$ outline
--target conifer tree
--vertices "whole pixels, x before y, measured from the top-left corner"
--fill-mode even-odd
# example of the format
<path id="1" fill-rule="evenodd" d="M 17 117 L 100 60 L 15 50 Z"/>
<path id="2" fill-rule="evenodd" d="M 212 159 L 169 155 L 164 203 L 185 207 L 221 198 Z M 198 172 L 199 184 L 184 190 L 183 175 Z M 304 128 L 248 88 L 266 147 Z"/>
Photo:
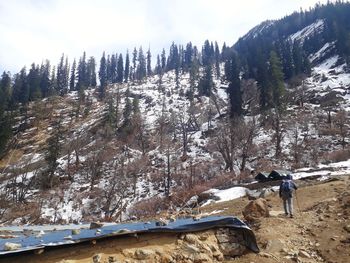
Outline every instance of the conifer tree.
<path id="1" fill-rule="evenodd" d="M 155 69 L 155 73 L 159 75 L 161 74 L 162 70 L 160 59 L 159 53 L 157 56 L 157 63 Z"/>
<path id="2" fill-rule="evenodd" d="M 88 82 L 87 71 L 86 52 L 84 52 L 82 57 L 79 59 L 78 68 L 78 75 L 77 88 L 79 91 L 84 90 L 88 87 Z"/>
<path id="3" fill-rule="evenodd" d="M 284 82 L 283 83 L 284 78 L 282 69 L 282 65 L 280 60 L 275 51 L 271 51 L 270 56 L 270 61 L 269 59 L 270 66 L 269 71 L 270 79 L 272 90 L 272 95 L 273 103 L 275 107 L 280 107 L 282 104 L 282 97 L 285 91 Z"/>
<path id="4" fill-rule="evenodd" d="M 49 95 L 50 81 L 50 64 L 49 60 L 46 60 L 46 63 L 41 65 L 40 74 L 40 87 L 41 93 L 44 98 L 48 96 Z"/>
<path id="5" fill-rule="evenodd" d="M 96 73 L 96 62 L 94 57 L 92 56 L 91 56 L 88 61 L 87 68 L 87 74 L 88 82 L 88 86 L 92 87 L 96 87 L 97 86 Z"/>
<path id="6" fill-rule="evenodd" d="M 220 78 L 220 51 L 218 45 L 218 44 L 215 40 L 215 64 L 216 74 L 217 78 Z"/>
<path id="7" fill-rule="evenodd" d="M 116 53 L 116 55 L 112 54 L 110 61 L 110 66 L 107 66 L 107 71 L 109 76 L 108 77 L 109 82 L 112 83 L 117 83 L 119 79 L 119 77 L 117 71 L 117 64 L 119 63 L 118 58 Z"/>
<path id="8" fill-rule="evenodd" d="M 51 95 L 56 94 L 57 86 L 56 69 L 56 68 L 54 65 L 51 71 L 50 81 L 49 92 L 49 96 L 53 96 Z"/>
<path id="9" fill-rule="evenodd" d="M 125 64 L 124 77 L 124 81 L 127 83 L 129 79 L 130 69 L 130 64 L 129 53 L 127 49 L 126 58 Z"/>
<path id="10" fill-rule="evenodd" d="M 60 140 L 62 138 L 61 131 L 61 126 L 60 121 L 59 121 L 55 123 L 52 136 L 48 139 L 47 143 L 47 147 L 46 151 L 45 160 L 47 163 L 47 168 L 44 172 L 43 171 L 41 184 L 44 189 L 48 189 L 52 188 L 54 183 L 55 177 L 55 172 L 57 168 L 59 163 L 57 161 L 59 157 L 61 149 L 61 145 Z"/>
<path id="11" fill-rule="evenodd" d="M 228 92 L 230 104 L 230 116 L 231 118 L 240 116 L 243 114 L 242 105 L 242 98 L 240 80 L 240 75 L 239 77 L 240 69 L 237 55 L 233 52 L 230 57 L 226 62 L 225 65 L 225 69 L 226 79 L 229 81 Z"/>
<path id="12" fill-rule="evenodd" d="M 122 54 L 120 54 L 118 59 L 117 70 L 117 81 L 118 83 L 122 83 L 124 78 L 124 67 L 123 69 L 124 65 L 123 58 Z"/>
<path id="13" fill-rule="evenodd" d="M 213 65 L 209 64 L 205 66 L 204 70 L 204 74 L 202 78 L 200 80 L 198 85 L 199 95 L 201 96 L 205 96 L 210 97 L 211 95 L 212 89 L 214 85 L 212 74 L 212 66 Z"/>
<path id="14" fill-rule="evenodd" d="M 76 89 L 76 84 L 75 86 L 76 78 L 76 60 L 74 59 L 71 70 L 70 81 L 70 85 L 69 83 L 70 89 L 71 91 L 75 91 Z"/>
<path id="15" fill-rule="evenodd" d="M 100 90 L 99 88 L 100 95 L 99 93 L 100 99 L 104 98 L 105 92 L 105 90 L 107 86 L 107 80 L 108 82 L 107 75 L 107 64 L 105 56 L 105 52 L 104 51 L 101 59 L 100 62 L 99 76 L 100 82 Z"/>
<path id="16" fill-rule="evenodd" d="M 147 54 L 147 76 L 151 76 L 152 74 L 151 59 L 151 54 L 150 49 L 148 49 Z"/>
<path id="17" fill-rule="evenodd" d="M 29 100 L 33 101 L 34 100 L 40 98 L 41 98 L 40 83 L 39 67 L 37 66 L 33 63 L 31 66 L 31 68 L 27 77 L 28 81 L 29 91 Z"/>
<path id="18" fill-rule="evenodd" d="M 164 47 L 161 54 L 161 64 L 162 72 L 164 72 L 166 65 L 166 55 Z"/>
<path id="19" fill-rule="evenodd" d="M 137 79 L 136 78 L 137 61 L 137 55 L 138 55 L 136 47 L 135 47 L 133 51 L 132 63 L 133 63 L 132 79 L 133 80 Z"/>
<path id="20" fill-rule="evenodd" d="M 142 46 L 139 48 L 138 57 L 138 64 L 136 72 L 136 79 L 138 80 L 142 80 L 145 76 L 146 78 L 147 73 L 146 62 L 145 55 L 144 57 Z"/>
<path id="21" fill-rule="evenodd" d="M 0 114 L 2 110 L 6 110 L 8 108 L 10 100 L 11 84 L 11 80 L 10 73 L 4 71 L 1 77 L 0 84 Z"/>

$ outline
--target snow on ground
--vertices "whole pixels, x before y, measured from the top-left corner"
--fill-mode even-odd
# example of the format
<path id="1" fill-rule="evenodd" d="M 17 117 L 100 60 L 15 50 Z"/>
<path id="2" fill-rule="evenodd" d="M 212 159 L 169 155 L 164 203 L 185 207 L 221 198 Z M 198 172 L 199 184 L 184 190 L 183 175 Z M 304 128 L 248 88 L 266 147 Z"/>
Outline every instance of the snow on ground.
<path id="1" fill-rule="evenodd" d="M 319 181 L 327 180 L 331 176 L 350 174 L 350 158 L 349 160 L 335 163 L 331 163 L 327 165 L 323 164 L 319 165 L 315 168 L 303 168 L 296 170 L 293 174 L 293 179 L 296 180 L 312 176 L 320 176 Z M 255 191 L 248 190 L 248 188 L 238 186 L 227 189 L 223 190 L 215 189 L 211 189 L 204 192 L 212 195 L 213 199 L 208 200 L 201 206 L 205 206 L 210 204 L 233 200 L 241 197 L 246 196 L 247 191 L 250 191 L 253 196 Z M 279 186 L 275 186 L 264 190 L 267 191 L 271 190 L 275 192 L 279 190 Z M 262 189 L 258 191 L 258 193 L 262 192 L 264 189 Z"/>
<path id="2" fill-rule="evenodd" d="M 316 32 L 320 32 L 322 31 L 324 27 L 324 23 L 323 19 L 320 19 L 315 22 L 293 34 L 289 37 L 292 42 L 297 41 L 304 42 L 305 39 L 312 34 Z"/>
<path id="3" fill-rule="evenodd" d="M 212 200 L 209 200 L 202 205 L 203 206 L 210 204 L 214 202 L 217 203 L 231 200 L 239 198 L 245 196 L 247 188 L 243 187 L 235 187 L 231 188 L 223 190 L 215 189 L 211 189 L 205 192 L 206 193 L 208 193 L 220 199 L 216 201 Z"/>

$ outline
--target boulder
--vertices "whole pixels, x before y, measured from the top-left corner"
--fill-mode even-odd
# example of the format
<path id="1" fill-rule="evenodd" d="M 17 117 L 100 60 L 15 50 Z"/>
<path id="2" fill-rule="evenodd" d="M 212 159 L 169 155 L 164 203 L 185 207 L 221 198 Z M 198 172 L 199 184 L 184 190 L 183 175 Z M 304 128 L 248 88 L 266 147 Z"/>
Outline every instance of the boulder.
<path id="1" fill-rule="evenodd" d="M 138 249 L 135 251 L 135 255 L 134 255 L 136 259 L 141 260 L 149 259 L 153 254 L 154 256 L 154 251 L 146 249 Z"/>
<path id="2" fill-rule="evenodd" d="M 269 212 L 267 202 L 266 200 L 262 198 L 258 198 L 257 200 L 250 201 L 246 207 L 244 209 L 242 213 L 243 213 L 244 218 L 248 221 L 254 221 L 260 218 L 265 217 L 269 217 Z"/>

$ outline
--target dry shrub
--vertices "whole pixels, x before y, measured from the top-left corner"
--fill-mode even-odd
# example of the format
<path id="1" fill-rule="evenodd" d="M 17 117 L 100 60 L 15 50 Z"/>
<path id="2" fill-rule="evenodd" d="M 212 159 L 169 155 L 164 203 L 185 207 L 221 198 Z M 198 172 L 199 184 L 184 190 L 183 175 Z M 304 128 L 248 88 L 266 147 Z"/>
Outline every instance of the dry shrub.
<path id="1" fill-rule="evenodd" d="M 275 166 L 271 160 L 263 158 L 262 158 L 258 160 L 255 167 L 256 169 L 256 173 L 255 175 L 260 172 L 269 172 L 275 169 Z"/>
<path id="2" fill-rule="evenodd" d="M 332 162 L 336 162 L 345 161 L 349 159 L 350 159 L 350 150 L 348 149 L 344 149 L 346 150 L 340 150 L 334 151 L 330 153 L 327 154 L 326 159 Z"/>
<path id="3" fill-rule="evenodd" d="M 336 128 L 332 127 L 333 128 L 327 127 L 323 127 L 319 129 L 319 135 L 322 136 L 336 136 L 338 132 L 338 130 Z"/>
<path id="4" fill-rule="evenodd" d="M 134 216 L 137 218 L 151 218 L 156 216 L 159 212 L 167 209 L 169 205 L 165 202 L 164 198 L 158 197 L 160 196 L 156 196 L 151 198 L 141 201 L 137 203 L 130 209 L 129 214 L 130 216 Z"/>

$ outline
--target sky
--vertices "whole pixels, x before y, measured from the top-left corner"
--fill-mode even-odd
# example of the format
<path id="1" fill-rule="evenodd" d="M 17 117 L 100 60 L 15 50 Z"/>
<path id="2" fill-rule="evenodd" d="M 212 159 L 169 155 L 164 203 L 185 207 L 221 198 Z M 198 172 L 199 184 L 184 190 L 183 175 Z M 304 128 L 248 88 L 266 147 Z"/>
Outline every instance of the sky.
<path id="1" fill-rule="evenodd" d="M 126 51 L 142 45 L 144 51 L 150 48 L 154 62 L 157 54 L 165 47 L 166 52 L 173 41 L 178 44 L 184 44 L 191 42 L 201 48 L 205 40 L 217 41 L 221 47 L 224 42 L 229 46 L 233 45 L 237 40 L 255 26 L 268 19 L 278 19 L 302 8 L 307 9 L 313 6 L 318 2 L 325 4 L 326 0 L 226 0 L 59 0 L 0 0 L 0 72 L 7 71 L 15 74 L 24 66 L 30 67 L 33 62 L 40 64 L 44 59 L 49 59 L 52 65 L 57 65 L 63 53 L 67 55 L 71 63 L 75 57 L 77 61 L 85 50 L 88 56 L 94 56 L 98 62 L 104 50 L 108 54 L 121 53 L 125 55 Z"/>

